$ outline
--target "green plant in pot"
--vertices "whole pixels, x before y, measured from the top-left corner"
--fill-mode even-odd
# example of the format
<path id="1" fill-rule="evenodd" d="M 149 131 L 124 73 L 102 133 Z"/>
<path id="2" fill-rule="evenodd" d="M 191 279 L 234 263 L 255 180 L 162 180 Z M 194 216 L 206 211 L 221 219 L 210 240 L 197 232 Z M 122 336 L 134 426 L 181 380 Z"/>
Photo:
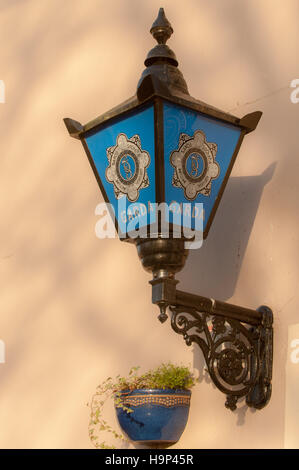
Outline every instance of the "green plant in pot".
<path id="1" fill-rule="evenodd" d="M 188 367 L 175 365 L 171 363 L 167 363 L 145 373 L 139 373 L 139 367 L 132 367 L 127 377 L 118 376 L 114 379 L 110 376 L 101 384 L 97 388 L 96 392 L 92 398 L 90 405 L 89 435 L 95 447 L 100 448 L 115 448 L 100 441 L 99 435 L 100 431 L 108 431 L 117 439 L 126 440 L 149 447 L 161 448 L 168 447 L 178 441 L 186 425 L 189 412 L 191 393 L 191 389 L 195 384 L 194 376 Z M 103 408 L 107 398 L 113 398 L 117 419 L 123 434 L 116 431 L 103 419 Z"/>

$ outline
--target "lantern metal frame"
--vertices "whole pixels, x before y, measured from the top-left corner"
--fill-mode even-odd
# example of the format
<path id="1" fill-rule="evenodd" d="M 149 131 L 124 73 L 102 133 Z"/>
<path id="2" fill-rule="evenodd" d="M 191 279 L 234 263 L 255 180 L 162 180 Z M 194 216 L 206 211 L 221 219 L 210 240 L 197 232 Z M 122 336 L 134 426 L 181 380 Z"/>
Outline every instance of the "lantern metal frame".
<path id="1" fill-rule="evenodd" d="M 213 382 L 220 391 L 226 395 L 226 407 L 234 411 L 238 400 L 245 397 L 247 405 L 261 410 L 270 400 L 273 356 L 273 314 L 270 308 L 266 306 L 253 310 L 178 290 L 175 276 L 184 266 L 188 253 L 185 247 L 185 240 L 172 237 L 171 232 L 168 239 L 163 238 L 162 234 L 158 233 L 157 238 L 133 239 L 126 237 L 126 241 L 135 243 L 140 259 L 145 270 L 153 273 L 152 288 L 152 302 L 160 308 L 159 321 L 164 322 L 168 317 L 166 311 L 170 311 L 172 329 L 184 338 L 187 345 L 197 344 L 203 353 L 207 368 Z M 152 34 L 158 43 L 149 53 L 145 61 L 146 68 L 139 81 L 136 94 L 115 108 L 84 125 L 73 119 L 65 118 L 64 121 L 70 136 L 80 140 L 83 145 L 105 201 L 109 201 L 85 139 L 103 125 L 108 125 L 129 112 L 140 109 L 151 102 L 154 107 L 156 188 L 156 203 L 163 202 L 165 197 L 163 161 L 164 148 L 163 123 L 163 102 L 168 102 L 182 106 L 226 123 L 235 125 L 241 128 L 241 134 L 212 211 L 203 234 L 203 238 L 207 237 L 242 142 L 245 135 L 255 130 L 262 115 L 260 111 L 247 114 L 241 119 L 193 98 L 189 94 L 184 77 L 177 67 L 178 63 L 174 53 L 166 44 L 173 31 L 162 7 L 151 29 Z"/>

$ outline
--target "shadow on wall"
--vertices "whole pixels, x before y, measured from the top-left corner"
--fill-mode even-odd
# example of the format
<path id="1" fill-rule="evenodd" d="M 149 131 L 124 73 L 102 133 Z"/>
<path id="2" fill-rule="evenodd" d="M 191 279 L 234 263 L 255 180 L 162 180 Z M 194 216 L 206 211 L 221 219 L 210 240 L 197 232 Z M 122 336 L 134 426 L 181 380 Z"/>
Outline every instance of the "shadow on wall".
<path id="1" fill-rule="evenodd" d="M 224 301 L 232 297 L 234 293 L 243 259 L 265 185 L 272 179 L 276 165 L 275 161 L 261 175 L 244 177 L 234 177 L 230 178 L 222 201 L 219 207 L 209 234 L 202 247 L 197 250 L 190 251 L 186 266 L 178 276 L 180 283 L 180 289 L 185 289 L 190 292 Z"/>
<path id="2" fill-rule="evenodd" d="M 272 179 L 276 165 L 275 161 L 261 175 L 245 177 L 233 177 L 229 180 L 225 195 L 214 221 L 210 234 L 201 249 L 189 253 L 188 264 L 180 277 L 182 285 L 186 284 L 186 290 L 209 297 L 221 300 L 226 300 L 233 296 L 247 245 L 265 185 Z M 216 389 L 206 369 L 205 361 L 201 349 L 194 344 L 193 348 L 193 365 L 198 374 L 199 382 L 204 382 Z M 240 401 L 241 405 L 234 412 L 237 418 L 237 425 L 243 425 L 248 408 L 244 398 Z M 251 413 L 257 411 L 250 408 Z M 223 404 L 226 399 L 223 394 Z"/>

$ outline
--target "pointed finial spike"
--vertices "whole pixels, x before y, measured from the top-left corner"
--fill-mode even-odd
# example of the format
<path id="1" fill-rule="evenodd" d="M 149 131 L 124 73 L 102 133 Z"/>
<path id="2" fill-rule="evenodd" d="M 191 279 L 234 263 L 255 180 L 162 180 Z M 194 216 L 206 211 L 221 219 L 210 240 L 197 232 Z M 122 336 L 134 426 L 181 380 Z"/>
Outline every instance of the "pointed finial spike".
<path id="1" fill-rule="evenodd" d="M 173 29 L 170 23 L 167 19 L 163 8 L 160 8 L 159 11 L 158 16 L 154 22 L 150 30 L 151 33 L 156 40 L 157 40 L 158 44 L 166 44 L 167 40 L 169 39 L 173 32 Z"/>

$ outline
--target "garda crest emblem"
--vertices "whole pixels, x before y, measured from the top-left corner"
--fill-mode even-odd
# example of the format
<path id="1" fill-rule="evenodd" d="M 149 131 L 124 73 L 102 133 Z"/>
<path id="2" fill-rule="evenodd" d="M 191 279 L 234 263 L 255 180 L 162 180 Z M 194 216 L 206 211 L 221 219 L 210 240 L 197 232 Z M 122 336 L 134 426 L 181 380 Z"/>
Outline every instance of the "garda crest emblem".
<path id="1" fill-rule="evenodd" d="M 140 189 L 149 186 L 149 181 L 146 169 L 150 163 L 150 156 L 148 152 L 142 150 L 141 145 L 140 137 L 136 135 L 129 139 L 122 133 L 117 136 L 117 145 L 107 148 L 106 153 L 109 161 L 109 165 L 106 170 L 106 177 L 107 181 L 113 184 L 115 196 L 118 199 L 125 195 L 129 201 L 134 202 L 138 199 Z"/>
<path id="2" fill-rule="evenodd" d="M 185 197 L 190 200 L 194 200 L 199 195 L 210 196 L 212 180 L 218 177 L 220 172 L 219 166 L 215 159 L 217 151 L 217 144 L 207 142 L 205 135 L 201 130 L 196 130 L 192 138 L 186 134 L 180 134 L 178 149 L 172 152 L 170 156 L 170 160 L 171 164 L 174 168 L 174 172 L 172 182 L 173 186 L 183 189 Z"/>

